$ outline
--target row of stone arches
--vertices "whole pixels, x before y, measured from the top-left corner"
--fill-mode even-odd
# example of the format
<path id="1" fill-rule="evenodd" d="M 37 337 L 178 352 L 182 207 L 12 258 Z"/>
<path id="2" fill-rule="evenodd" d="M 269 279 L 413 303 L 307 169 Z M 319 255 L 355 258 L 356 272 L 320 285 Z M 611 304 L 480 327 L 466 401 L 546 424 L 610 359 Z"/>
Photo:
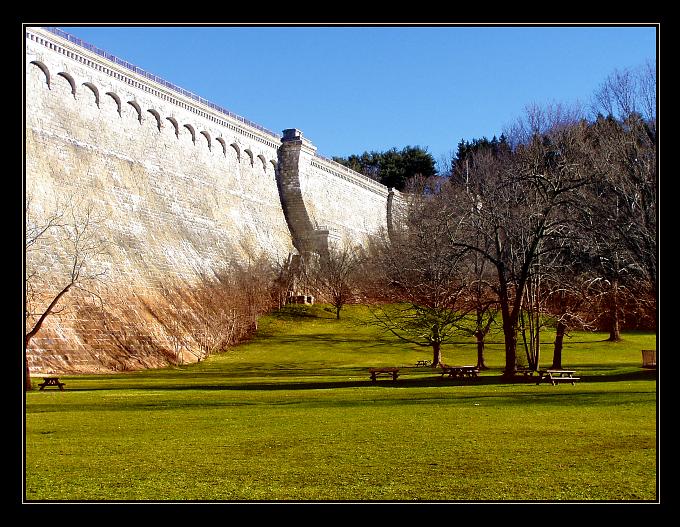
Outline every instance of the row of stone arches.
<path id="1" fill-rule="evenodd" d="M 264 172 L 268 172 L 268 165 L 271 165 L 274 173 L 278 163 L 272 159 L 268 160 L 263 154 L 257 154 L 249 148 L 243 148 L 235 141 L 229 142 L 220 135 L 214 137 L 208 130 L 199 130 L 193 125 L 189 123 L 181 124 L 173 115 L 163 118 L 157 110 L 152 108 L 144 110 L 136 100 L 124 101 L 119 95 L 112 91 L 107 91 L 102 94 L 98 87 L 90 81 L 79 84 L 92 93 L 96 107 L 101 108 L 103 97 L 109 97 L 116 105 L 118 116 L 122 118 L 124 105 L 129 105 L 136 113 L 137 119 L 141 125 L 146 117 L 152 120 L 159 133 L 166 126 L 171 126 L 176 138 L 180 138 L 180 133 L 187 131 L 194 145 L 202 136 L 208 148 L 211 152 L 216 142 L 226 158 L 228 150 L 232 148 L 240 164 L 244 159 L 254 168 L 257 161 L 260 163 Z M 52 85 L 54 80 L 49 69 L 42 61 L 33 60 L 29 63 L 41 70 L 45 77 L 45 81 L 48 89 L 52 89 Z M 66 80 L 70 88 L 71 93 L 75 99 L 79 86 L 74 77 L 67 72 L 61 71 L 55 75 Z"/>

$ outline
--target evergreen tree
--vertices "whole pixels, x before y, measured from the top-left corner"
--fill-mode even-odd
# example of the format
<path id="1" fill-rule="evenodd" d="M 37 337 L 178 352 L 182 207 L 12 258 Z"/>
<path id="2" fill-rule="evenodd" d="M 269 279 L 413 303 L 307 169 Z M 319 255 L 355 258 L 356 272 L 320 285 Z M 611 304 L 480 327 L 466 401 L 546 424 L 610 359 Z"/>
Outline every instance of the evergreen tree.
<path id="1" fill-rule="evenodd" d="M 436 174 L 434 158 L 427 150 L 417 146 L 407 146 L 400 150 L 393 148 L 384 152 L 365 152 L 360 155 L 353 154 L 347 157 L 334 157 L 333 160 L 347 167 L 387 186 L 401 191 L 405 188 L 408 181 L 414 177 L 419 176 L 427 178 Z"/>
<path id="2" fill-rule="evenodd" d="M 452 162 L 450 176 L 455 180 L 461 182 L 466 181 L 467 176 L 474 167 L 470 165 L 474 163 L 475 155 L 483 152 L 490 153 L 494 158 L 499 159 L 507 156 L 511 151 L 510 145 L 505 135 L 501 134 L 500 139 L 495 136 L 490 140 L 484 136 L 484 137 L 470 141 L 462 140 L 458 143 L 456 154 Z"/>

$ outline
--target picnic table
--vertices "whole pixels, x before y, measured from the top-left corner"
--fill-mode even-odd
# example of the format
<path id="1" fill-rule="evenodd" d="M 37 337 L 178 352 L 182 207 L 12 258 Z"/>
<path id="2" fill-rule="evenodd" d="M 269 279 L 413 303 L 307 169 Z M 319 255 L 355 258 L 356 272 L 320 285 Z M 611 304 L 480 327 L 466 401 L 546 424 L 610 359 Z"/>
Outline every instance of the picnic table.
<path id="1" fill-rule="evenodd" d="M 416 364 L 416 367 L 421 366 L 428 366 L 431 364 L 429 360 L 418 360 Z"/>
<path id="2" fill-rule="evenodd" d="M 396 381 L 399 374 L 399 368 L 393 367 L 383 367 L 381 368 L 369 368 L 369 372 L 371 380 L 375 383 L 379 375 L 387 375 L 392 376 L 393 381 Z"/>
<path id="3" fill-rule="evenodd" d="M 448 377 L 453 378 L 476 378 L 480 370 L 475 366 L 452 366 L 441 364 L 441 379 L 448 375 Z"/>
<path id="4" fill-rule="evenodd" d="M 61 392 L 65 389 L 62 387 L 66 384 L 59 381 L 59 377 L 44 377 L 43 382 L 38 385 L 41 391 L 46 387 L 51 386 L 58 386 Z"/>
<path id="5" fill-rule="evenodd" d="M 578 379 L 579 381 L 579 377 L 574 377 L 575 370 L 566 370 L 548 369 L 538 371 L 539 376 L 536 384 L 538 385 L 544 382 L 549 382 L 553 385 L 563 382 L 570 382 L 573 386 Z"/>

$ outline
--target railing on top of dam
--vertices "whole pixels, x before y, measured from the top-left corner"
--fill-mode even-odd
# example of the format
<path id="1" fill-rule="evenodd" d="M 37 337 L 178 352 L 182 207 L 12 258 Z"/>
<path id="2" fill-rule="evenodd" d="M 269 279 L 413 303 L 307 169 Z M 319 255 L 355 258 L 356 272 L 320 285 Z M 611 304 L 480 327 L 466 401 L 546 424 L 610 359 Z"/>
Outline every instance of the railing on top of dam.
<path id="1" fill-rule="evenodd" d="M 323 160 L 329 164 L 335 169 L 339 172 L 343 172 L 361 181 L 378 189 L 385 189 L 389 188 L 377 181 L 365 175 L 355 171 L 344 165 L 332 159 L 316 153 L 314 156 Z"/>
<path id="2" fill-rule="evenodd" d="M 197 95 L 171 83 L 159 77 L 90 44 L 56 27 L 44 27 L 42 28 L 52 33 L 111 61 L 136 73 L 183 95 L 199 102 L 247 125 L 257 129 L 278 139 L 282 136 L 273 132 L 255 123 L 205 99 Z"/>

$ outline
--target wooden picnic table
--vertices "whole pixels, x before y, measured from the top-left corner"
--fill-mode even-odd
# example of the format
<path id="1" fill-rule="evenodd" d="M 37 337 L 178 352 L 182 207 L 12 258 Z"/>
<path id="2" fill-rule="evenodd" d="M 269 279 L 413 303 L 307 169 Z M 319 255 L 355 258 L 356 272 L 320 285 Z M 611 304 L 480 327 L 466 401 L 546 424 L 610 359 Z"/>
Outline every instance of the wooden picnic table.
<path id="1" fill-rule="evenodd" d="M 395 382 L 399 374 L 399 368 L 393 367 L 383 367 L 381 368 L 369 368 L 369 372 L 371 380 L 375 383 L 379 375 L 390 375 Z"/>
<path id="2" fill-rule="evenodd" d="M 450 366 L 441 364 L 441 379 L 448 375 L 448 377 L 453 378 L 475 378 L 478 376 L 479 370 L 476 366 Z"/>
<path id="3" fill-rule="evenodd" d="M 538 385 L 544 382 L 549 382 L 553 385 L 563 382 L 569 382 L 573 385 L 575 385 L 575 381 L 579 380 L 579 377 L 574 377 L 575 370 L 566 370 L 549 369 L 545 370 L 540 370 L 538 379 L 536 384 Z"/>
<path id="4" fill-rule="evenodd" d="M 62 387 L 66 384 L 59 381 L 59 377 L 44 377 L 43 382 L 38 385 L 40 387 L 40 391 L 44 390 L 45 387 L 52 386 L 58 386 L 61 392 L 65 389 Z"/>
<path id="5" fill-rule="evenodd" d="M 429 360 L 418 360 L 416 364 L 416 367 L 421 366 L 428 366 L 431 364 Z"/>

